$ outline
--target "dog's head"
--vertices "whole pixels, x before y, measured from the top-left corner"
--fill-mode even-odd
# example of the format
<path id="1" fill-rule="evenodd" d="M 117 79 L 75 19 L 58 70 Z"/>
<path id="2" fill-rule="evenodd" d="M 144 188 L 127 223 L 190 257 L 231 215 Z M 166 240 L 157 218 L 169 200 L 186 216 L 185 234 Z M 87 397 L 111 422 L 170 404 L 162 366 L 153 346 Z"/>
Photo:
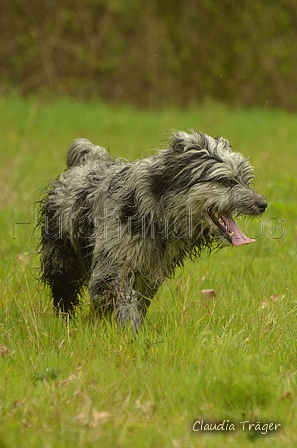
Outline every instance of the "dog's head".
<path id="1" fill-rule="evenodd" d="M 177 192 L 183 192 L 186 208 L 191 209 L 194 217 L 204 224 L 203 234 L 217 241 L 221 246 L 230 245 L 239 246 L 254 241 L 246 236 L 241 232 L 234 219 L 239 216 L 255 217 L 261 215 L 265 210 L 267 206 L 266 200 L 252 188 L 255 179 L 253 167 L 241 154 L 232 151 L 230 143 L 222 137 L 215 139 L 200 132 L 192 131 L 191 133 L 179 132 L 174 134 L 170 150 L 174 153 L 175 164 L 174 173 L 174 186 Z"/>

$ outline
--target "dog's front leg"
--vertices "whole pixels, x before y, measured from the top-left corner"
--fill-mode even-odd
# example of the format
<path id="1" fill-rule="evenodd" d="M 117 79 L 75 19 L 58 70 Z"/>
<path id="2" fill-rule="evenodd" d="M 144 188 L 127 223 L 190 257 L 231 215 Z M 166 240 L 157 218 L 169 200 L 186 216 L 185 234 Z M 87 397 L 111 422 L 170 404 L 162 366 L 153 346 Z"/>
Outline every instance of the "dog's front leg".
<path id="1" fill-rule="evenodd" d="M 133 287 L 135 278 L 133 272 L 129 271 L 121 282 L 117 296 L 116 306 L 115 312 L 115 316 L 118 323 L 125 327 L 131 326 L 132 330 L 137 333 L 138 330 L 146 311 L 145 303 L 141 299 L 140 293 L 136 291 Z"/>
<path id="2" fill-rule="evenodd" d="M 120 274 L 115 272 L 109 272 L 109 276 L 102 277 L 103 268 L 99 269 L 94 269 L 89 286 L 91 297 L 91 302 L 95 308 L 103 313 L 112 307 L 115 309 L 115 317 L 118 323 L 125 327 L 131 326 L 134 332 L 137 332 L 148 307 L 150 303 L 150 301 L 143 297 L 140 292 L 135 289 L 134 281 L 135 279 L 134 273 L 130 270 Z"/>
<path id="3" fill-rule="evenodd" d="M 116 310 L 115 314 L 117 322 L 119 322 L 122 326 L 127 327 L 131 326 L 133 331 L 137 332 L 142 321 L 142 316 L 139 307 L 138 294 L 135 290 L 131 289 L 125 289 L 120 291 L 117 301 L 116 306 Z"/>

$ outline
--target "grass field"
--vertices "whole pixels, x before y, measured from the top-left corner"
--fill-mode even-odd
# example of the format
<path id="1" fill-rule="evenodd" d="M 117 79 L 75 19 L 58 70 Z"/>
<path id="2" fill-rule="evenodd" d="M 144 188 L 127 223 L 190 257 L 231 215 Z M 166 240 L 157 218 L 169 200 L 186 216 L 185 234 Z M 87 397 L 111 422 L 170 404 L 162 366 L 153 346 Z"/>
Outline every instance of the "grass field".
<path id="1" fill-rule="evenodd" d="M 159 112 L 140 111 L 130 107 L 118 108 L 99 103 L 82 103 L 65 98 L 44 104 L 35 99 L 23 101 L 16 96 L 0 99 L 0 233 L 0 448 L 27 447 L 174 447 L 242 447 L 255 446 L 293 447 L 297 445 L 297 291 L 296 287 L 297 241 L 297 116 L 280 111 L 250 110 L 230 110 L 221 105 L 210 104 L 185 110 L 170 109 Z M 33 255 L 37 241 L 34 229 L 35 212 L 34 203 L 49 180 L 64 169 L 66 148 L 75 137 L 86 137 L 110 149 L 111 153 L 131 159 L 148 154 L 167 136 L 166 131 L 173 129 L 198 128 L 214 136 L 222 135 L 230 140 L 234 149 L 250 157 L 258 178 L 256 189 L 267 196 L 269 206 L 263 218 L 248 226 L 248 235 L 257 237 L 256 244 L 223 250 L 189 264 L 159 290 L 137 337 L 133 339 L 117 328 L 112 320 L 99 321 L 88 312 L 88 296 L 74 319 L 67 323 L 53 314 L 49 294 L 36 281 L 38 258 Z M 193 422 L 200 421 L 234 424 L 234 430 L 204 432 L 192 430 Z M 258 427 L 265 432 L 265 422 L 282 425 L 264 437 Z M 201 289 L 215 289 L 216 298 L 204 298 Z M 245 421 L 259 425 L 249 429 Z"/>

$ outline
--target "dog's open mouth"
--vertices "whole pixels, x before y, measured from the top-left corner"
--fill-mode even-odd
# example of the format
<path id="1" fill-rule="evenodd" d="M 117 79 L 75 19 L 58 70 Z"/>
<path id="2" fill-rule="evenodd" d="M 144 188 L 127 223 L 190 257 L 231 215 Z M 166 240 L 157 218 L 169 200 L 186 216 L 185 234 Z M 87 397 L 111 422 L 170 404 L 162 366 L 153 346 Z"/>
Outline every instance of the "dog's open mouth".
<path id="1" fill-rule="evenodd" d="M 255 240 L 248 237 L 242 233 L 234 219 L 231 217 L 226 217 L 222 215 L 217 218 L 214 213 L 209 213 L 210 216 L 215 225 L 219 228 L 223 236 L 231 242 L 233 246 L 238 246 L 255 242 Z"/>

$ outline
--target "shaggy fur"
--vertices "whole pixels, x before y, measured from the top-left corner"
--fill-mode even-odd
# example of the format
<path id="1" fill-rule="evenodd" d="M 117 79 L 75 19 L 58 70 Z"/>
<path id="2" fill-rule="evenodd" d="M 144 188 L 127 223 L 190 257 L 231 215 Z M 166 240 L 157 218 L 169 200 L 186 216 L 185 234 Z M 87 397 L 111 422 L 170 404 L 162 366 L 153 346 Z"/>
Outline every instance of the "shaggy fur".
<path id="1" fill-rule="evenodd" d="M 114 310 L 117 321 L 124 325 L 130 325 L 137 331 L 153 296 L 166 278 L 172 275 L 176 267 L 183 265 L 185 259 L 198 255 L 206 247 L 246 244 L 253 241 L 241 233 L 232 217 L 241 215 L 258 216 L 266 210 L 267 202 L 250 187 L 254 177 L 253 168 L 241 154 L 232 151 L 229 142 L 223 138 L 214 139 L 200 132 L 185 133 L 180 131 L 173 134 L 169 147 L 151 156 L 131 163 L 120 159 L 113 160 L 104 148 L 94 145 L 86 139 L 76 139 L 70 146 L 67 153 L 67 170 L 50 183 L 42 208 L 40 222 L 42 232 L 40 248 L 42 280 L 51 287 L 55 309 L 70 313 L 78 303 L 78 296 L 84 284 L 88 283 L 92 303 L 102 312 L 108 309 Z"/>

